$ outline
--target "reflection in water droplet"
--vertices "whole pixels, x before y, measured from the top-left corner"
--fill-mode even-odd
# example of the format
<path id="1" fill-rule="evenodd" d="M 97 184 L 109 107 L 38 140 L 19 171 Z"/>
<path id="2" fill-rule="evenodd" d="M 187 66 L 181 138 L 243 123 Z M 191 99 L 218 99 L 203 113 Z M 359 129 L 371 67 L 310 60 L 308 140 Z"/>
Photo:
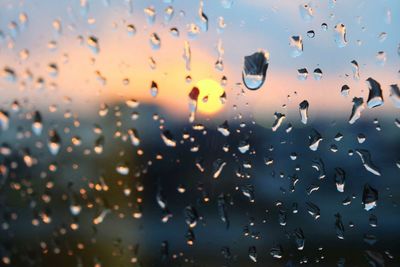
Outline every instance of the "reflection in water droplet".
<path id="1" fill-rule="evenodd" d="M 352 101 L 353 103 L 353 105 L 350 117 L 348 122 L 351 124 L 354 124 L 360 117 L 362 112 L 365 108 L 365 106 L 363 98 L 354 97 Z"/>
<path id="2" fill-rule="evenodd" d="M 337 191 L 340 192 L 344 192 L 345 180 L 345 175 L 346 175 L 344 170 L 340 168 L 335 168 L 335 173 L 334 177 L 336 185 Z"/>
<path id="3" fill-rule="evenodd" d="M 159 89 L 158 90 L 158 86 L 156 82 L 152 81 L 150 89 L 150 93 L 152 97 L 157 97 Z"/>
<path id="4" fill-rule="evenodd" d="M 283 257 L 283 249 L 281 245 L 275 245 L 271 248 L 270 253 L 270 255 L 275 258 L 278 258 L 279 259 Z"/>
<path id="5" fill-rule="evenodd" d="M 200 6 L 198 12 L 198 21 L 199 27 L 203 33 L 208 31 L 208 17 L 204 14 L 203 9 L 203 5 L 204 5 L 203 1 L 200 1 Z"/>
<path id="6" fill-rule="evenodd" d="M 320 211 L 319 207 L 315 204 L 311 202 L 306 202 L 307 210 L 310 215 L 316 220 L 320 217 Z"/>
<path id="7" fill-rule="evenodd" d="M 229 136 L 230 134 L 230 132 L 228 122 L 226 119 L 223 124 L 222 122 L 222 124 L 218 126 L 217 130 L 224 136 Z"/>
<path id="8" fill-rule="evenodd" d="M 301 119 L 301 121 L 303 124 L 307 124 L 308 118 L 308 112 L 309 104 L 307 100 L 303 100 L 299 105 L 299 111 Z"/>
<path id="9" fill-rule="evenodd" d="M 216 179 L 219 177 L 223 169 L 226 164 L 226 162 L 221 159 L 218 159 L 214 161 L 213 166 L 213 178 Z"/>
<path id="10" fill-rule="evenodd" d="M 312 151 L 316 151 L 318 149 L 319 145 L 319 144 L 323 139 L 320 133 L 314 129 L 312 129 L 312 131 L 309 136 L 309 147 Z"/>
<path id="11" fill-rule="evenodd" d="M 169 130 L 165 130 L 161 133 L 161 137 L 165 144 L 166 145 L 170 147 L 174 147 L 176 146 L 176 142 L 171 133 Z"/>
<path id="12" fill-rule="evenodd" d="M 381 85 L 375 80 L 370 77 L 366 80 L 368 84 L 369 88 L 369 92 L 367 104 L 368 108 L 372 108 L 377 107 L 383 105 L 384 102 L 382 92 Z"/>
<path id="13" fill-rule="evenodd" d="M 274 113 L 275 119 L 275 120 L 272 126 L 272 131 L 274 131 L 275 132 L 280 126 L 283 121 L 286 117 L 285 114 L 280 113 L 276 112 Z"/>
<path id="14" fill-rule="evenodd" d="M 248 253 L 249 257 L 253 262 L 257 262 L 257 256 L 256 247 L 254 246 L 250 246 L 252 247 L 249 247 Z"/>
<path id="15" fill-rule="evenodd" d="M 311 30 L 307 31 L 307 36 L 310 38 L 314 38 L 315 37 L 315 33 L 314 30 Z"/>
<path id="16" fill-rule="evenodd" d="M 303 20 L 308 21 L 310 21 L 313 17 L 313 8 L 309 5 L 311 4 L 301 4 L 299 7 L 300 12 L 300 16 L 301 16 Z"/>
<path id="17" fill-rule="evenodd" d="M 301 80 L 306 80 L 308 76 L 308 70 L 306 68 L 302 68 L 297 70 L 298 74 L 298 79 Z"/>
<path id="18" fill-rule="evenodd" d="M 300 251 L 304 249 L 305 241 L 305 237 L 302 229 L 300 228 L 298 228 L 294 230 L 293 237 L 294 235 L 296 245 L 298 250 Z"/>
<path id="19" fill-rule="evenodd" d="M 173 17 L 174 13 L 174 8 L 171 6 L 169 6 L 165 8 L 164 11 L 164 18 L 165 22 L 168 22 L 166 23 L 170 22 Z"/>
<path id="20" fill-rule="evenodd" d="M 292 57 L 296 57 L 300 56 L 303 52 L 303 44 L 302 37 L 300 36 L 292 36 L 290 39 L 290 46 L 292 51 L 291 54 Z"/>
<path id="21" fill-rule="evenodd" d="M 147 23 L 151 26 L 152 25 L 155 23 L 156 16 L 156 12 L 154 8 L 155 7 L 148 7 L 144 9 L 144 11 Z"/>
<path id="22" fill-rule="evenodd" d="M 393 103 L 396 108 L 400 108 L 400 90 L 397 84 L 393 84 L 391 85 L 390 86 L 390 96 L 389 96 Z"/>
<path id="23" fill-rule="evenodd" d="M 61 139 L 56 130 L 50 130 L 49 133 L 49 137 L 48 146 L 49 150 L 52 155 L 57 155 L 60 149 L 61 145 Z"/>
<path id="24" fill-rule="evenodd" d="M 265 50 L 260 50 L 260 51 L 252 54 L 252 55 L 244 57 L 244 65 L 242 75 L 243 82 L 246 87 L 251 90 L 256 90 L 260 88 L 264 84 L 266 77 L 268 67 L 269 63 L 269 53 L 264 51 Z"/>
<path id="25" fill-rule="evenodd" d="M 35 111 L 34 116 L 33 122 L 32 125 L 32 130 L 34 133 L 34 134 L 38 136 L 41 135 L 42 130 L 43 128 L 42 119 L 41 115 L 39 111 Z"/>
<path id="26" fill-rule="evenodd" d="M 316 68 L 313 73 L 314 79 L 317 80 L 321 80 L 323 75 L 322 70 L 320 68 Z"/>
<path id="27" fill-rule="evenodd" d="M 359 80 L 360 79 L 359 66 L 356 60 L 352 60 L 351 63 L 352 65 L 353 77 L 355 80 Z"/>
<path id="28" fill-rule="evenodd" d="M 341 217 L 341 216 L 339 213 L 335 215 L 336 219 L 335 226 L 336 232 L 336 236 L 340 239 L 344 239 L 344 227 Z"/>
<path id="29" fill-rule="evenodd" d="M 378 191 L 370 186 L 369 184 L 365 184 L 364 186 L 362 198 L 362 202 L 364 205 L 364 209 L 368 211 L 376 207 L 378 198 Z"/>
<path id="30" fill-rule="evenodd" d="M 136 33 L 136 27 L 132 24 L 130 24 L 126 26 L 126 30 L 127 30 L 129 36 L 134 36 Z"/>
<path id="31" fill-rule="evenodd" d="M 91 49 L 94 54 L 100 53 L 98 52 L 100 51 L 98 39 L 94 36 L 90 36 L 89 38 L 88 36 L 87 43 L 88 47 Z"/>
<path id="32" fill-rule="evenodd" d="M 153 50 L 157 50 L 160 49 L 161 43 L 161 41 L 159 37 L 156 33 L 152 33 L 150 36 L 150 44 Z"/>
<path id="33" fill-rule="evenodd" d="M 357 154 L 359 155 L 366 170 L 374 174 L 374 175 L 381 176 L 381 174 L 379 168 L 374 165 L 372 161 L 370 152 L 368 150 L 362 149 L 356 149 Z"/>
<path id="34" fill-rule="evenodd" d="M 346 34 L 346 28 L 344 24 L 340 23 L 334 26 L 335 33 L 335 41 L 338 47 L 341 48 L 346 46 L 348 42 L 347 43 Z"/>
<path id="35" fill-rule="evenodd" d="M 350 91 L 350 87 L 347 85 L 343 85 L 341 89 L 341 95 L 346 97 L 348 96 Z"/>

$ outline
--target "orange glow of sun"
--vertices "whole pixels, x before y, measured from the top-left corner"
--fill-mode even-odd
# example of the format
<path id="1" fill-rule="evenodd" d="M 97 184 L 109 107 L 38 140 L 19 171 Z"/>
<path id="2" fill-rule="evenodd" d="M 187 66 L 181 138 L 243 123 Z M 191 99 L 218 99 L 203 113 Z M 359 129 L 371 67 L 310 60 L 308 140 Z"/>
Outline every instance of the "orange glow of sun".
<path id="1" fill-rule="evenodd" d="M 204 79 L 197 82 L 196 87 L 200 90 L 197 105 L 197 109 L 199 113 L 206 114 L 213 114 L 221 110 L 223 106 L 220 97 L 224 94 L 224 90 L 219 83 L 213 80 L 209 79 Z"/>

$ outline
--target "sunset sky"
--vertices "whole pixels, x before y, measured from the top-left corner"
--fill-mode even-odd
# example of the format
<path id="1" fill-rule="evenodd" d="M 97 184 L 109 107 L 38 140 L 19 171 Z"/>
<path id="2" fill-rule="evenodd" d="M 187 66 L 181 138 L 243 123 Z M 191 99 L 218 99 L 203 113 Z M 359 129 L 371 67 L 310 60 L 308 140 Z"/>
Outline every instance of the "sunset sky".
<path id="1" fill-rule="evenodd" d="M 204 12 L 209 20 L 208 31 L 199 33 L 194 39 L 187 34 L 191 23 L 198 23 L 200 1 L 174 0 L 174 15 L 170 22 L 164 21 L 164 9 L 169 5 L 160 1 L 146 2 L 132 0 L 132 14 L 128 10 L 129 1 L 106 0 L 102 1 L 21 1 L 18 6 L 12 1 L 2 1 L 0 27 L 4 35 L 0 48 L 1 68 L 10 67 L 16 71 L 18 81 L 14 83 L 2 78 L 0 85 L 3 89 L 2 106 L 21 96 L 29 96 L 31 105 L 40 105 L 44 108 L 67 97 L 72 99 L 70 106 L 77 110 L 84 111 L 80 116 L 95 114 L 100 103 L 126 100 L 131 98 L 160 106 L 169 113 L 181 117 L 188 117 L 188 94 L 193 86 L 201 80 L 210 79 L 220 82 L 222 75 L 227 77 L 225 88 L 228 101 L 218 113 L 233 114 L 232 105 L 238 105 L 239 109 L 253 114 L 257 118 L 272 119 L 275 111 L 294 114 L 298 112 L 298 104 L 306 98 L 310 104 L 310 116 L 337 113 L 350 114 L 353 96 L 368 98 L 368 87 L 365 81 L 368 77 L 372 77 L 381 83 L 385 100 L 384 106 L 374 109 L 371 117 L 382 112 L 392 113 L 397 110 L 389 98 L 389 85 L 399 82 L 399 59 L 398 50 L 400 34 L 396 25 L 400 25 L 400 3 L 396 1 L 384 1 L 386 8 L 374 1 L 336 1 L 310 1 L 309 5 L 313 10 L 313 18 L 305 19 L 300 10 L 303 1 L 234 1 L 230 8 L 224 8 L 223 1 L 204 1 Z M 266 83 L 257 91 L 246 90 L 240 83 L 244 56 L 251 54 L 262 48 L 271 54 Z M 343 22 L 347 31 L 347 45 L 341 48 L 336 45 L 334 25 Z M 304 48 L 303 54 L 295 58 L 291 57 L 290 36 L 302 36 Z M 192 56 L 190 71 L 186 70 L 183 54 L 185 41 L 189 42 Z M 220 39 L 222 43 L 224 70 L 217 70 L 214 65 L 218 58 L 217 46 Z M 90 35 L 98 38 L 100 51 L 95 55 L 87 45 L 87 39 Z M 150 6 L 157 12 L 154 25 L 147 23 L 144 10 Z M 150 35 L 154 32 L 161 38 L 161 49 L 153 50 L 150 44 Z M 360 68 L 360 80 L 353 80 L 351 60 L 356 60 Z M 302 81 L 297 78 L 297 69 L 308 68 L 308 80 Z M 159 92 L 155 99 L 149 94 L 152 80 L 158 84 Z M 49 63 L 57 63 L 58 75 L 54 77 L 47 72 Z M 318 81 L 313 79 L 313 70 L 319 67 L 323 73 L 322 79 Z M 346 83 L 350 88 L 349 96 L 342 97 L 339 90 Z M 382 65 L 376 58 L 379 51 L 386 52 L 386 62 Z M 41 76 L 45 81 L 44 89 L 35 89 L 35 82 Z M 226 27 L 222 30 L 217 30 L 219 17 L 223 17 Z M 179 28 L 180 36 L 175 38 L 169 32 L 172 27 Z M 29 57 L 23 61 L 19 55 L 23 49 L 29 50 Z M 129 36 L 127 28 L 132 23 L 136 29 L 134 36 Z M 33 82 L 23 76 L 27 68 L 32 73 Z M 9 26 L 12 21 L 18 22 L 17 34 Z M 152 70 L 148 61 L 151 56 L 156 62 L 156 68 Z M 55 19 L 62 25 L 59 33 L 53 26 Z M 28 18 L 27 24 L 22 23 L 19 17 L 25 13 Z M 56 48 L 52 50 L 47 47 L 52 40 L 56 42 Z M 103 85 L 99 80 L 96 71 L 107 80 Z M 316 37 L 310 38 L 306 33 L 313 29 Z M 186 81 L 186 75 L 192 76 L 191 84 Z M 321 23 L 327 23 L 327 30 L 322 30 Z M 125 78 L 129 79 L 129 85 L 122 84 Z M 87 7 L 80 6 L 85 2 L 89 3 Z M 240 95 L 241 87 L 246 95 Z"/>

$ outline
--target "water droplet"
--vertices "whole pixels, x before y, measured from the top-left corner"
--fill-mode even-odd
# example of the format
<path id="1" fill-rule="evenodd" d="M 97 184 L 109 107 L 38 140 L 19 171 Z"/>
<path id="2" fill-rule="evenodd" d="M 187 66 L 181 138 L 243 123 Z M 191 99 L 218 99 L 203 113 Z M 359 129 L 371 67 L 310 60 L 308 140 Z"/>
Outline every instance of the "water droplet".
<path id="1" fill-rule="evenodd" d="M 334 26 L 335 33 L 335 41 L 338 47 L 341 48 L 346 46 L 348 42 L 347 43 L 346 34 L 346 28 L 344 24 L 340 23 Z"/>
<path id="2" fill-rule="evenodd" d="M 382 90 L 380 84 L 375 80 L 370 77 L 366 80 L 369 87 L 369 94 L 367 104 L 368 108 L 372 108 L 377 107 L 383 105 L 384 101 L 383 99 Z"/>
<path id="3" fill-rule="evenodd" d="M 223 169 L 226 164 L 226 162 L 221 159 L 218 159 L 214 161 L 213 166 L 213 178 L 216 179 L 219 177 Z"/>
<path id="4" fill-rule="evenodd" d="M 300 251 L 304 249 L 305 241 L 305 237 L 303 232 L 301 228 L 296 228 L 298 229 L 295 229 L 293 234 L 295 239 L 296 245 L 298 250 L 300 250 Z"/>
<path id="5" fill-rule="evenodd" d="M 203 1 L 200 1 L 200 6 L 198 12 L 198 23 L 199 27 L 203 33 L 208 31 L 208 18 L 203 11 L 203 5 L 204 5 Z"/>
<path id="6" fill-rule="evenodd" d="M 303 124 L 307 124 L 308 118 L 308 112 L 309 104 L 307 100 L 303 100 L 299 105 L 299 111 L 301 119 L 301 121 Z"/>
<path id="7" fill-rule="evenodd" d="M 137 146 L 141 145 L 140 144 L 140 139 L 139 137 L 136 129 L 131 128 L 131 129 L 128 130 L 128 134 L 130 138 L 132 145 Z"/>
<path id="8" fill-rule="evenodd" d="M 301 80 L 306 80 L 308 76 L 308 70 L 306 68 L 302 68 L 297 70 L 298 75 L 298 79 Z"/>
<path id="9" fill-rule="evenodd" d="M 319 207 L 315 204 L 311 202 L 306 202 L 307 210 L 310 215 L 316 220 L 320 217 L 320 211 Z"/>
<path id="10" fill-rule="evenodd" d="M 280 113 L 276 112 L 274 113 L 275 119 L 275 120 L 272 126 L 272 131 L 274 131 L 275 132 L 280 126 L 283 121 L 286 117 L 285 114 Z"/>
<path id="11" fill-rule="evenodd" d="M 157 50 L 160 49 L 161 45 L 161 41 L 159 37 L 156 33 L 152 33 L 150 36 L 150 44 L 153 50 Z"/>
<path id="12" fill-rule="evenodd" d="M 393 84 L 391 85 L 390 86 L 390 94 L 389 96 L 393 103 L 396 108 L 400 108 L 400 90 L 397 84 Z"/>
<path id="13" fill-rule="evenodd" d="M 355 80 L 359 80 L 360 79 L 359 66 L 357 61 L 356 60 L 352 60 L 351 63 L 352 65 L 353 77 Z"/>
<path id="14" fill-rule="evenodd" d="M 135 26 L 132 24 L 128 24 L 126 27 L 127 33 L 128 31 L 128 36 L 133 36 L 135 35 L 137 31 Z"/>
<path id="15" fill-rule="evenodd" d="M 275 258 L 278 258 L 279 259 L 283 257 L 283 249 L 281 245 L 275 245 L 271 248 L 270 253 L 270 255 Z"/>
<path id="16" fill-rule="evenodd" d="M 325 170 L 325 166 L 321 158 L 317 158 L 312 161 L 312 165 L 311 166 L 319 172 L 318 179 L 324 179 L 326 175 Z"/>
<path id="17" fill-rule="evenodd" d="M 156 97 L 158 94 L 158 90 L 159 92 L 158 86 L 156 82 L 152 81 L 150 89 L 150 93 L 152 97 Z"/>
<path id="18" fill-rule="evenodd" d="M 184 215 L 186 224 L 191 228 L 192 228 L 196 227 L 199 217 L 197 212 L 196 209 L 192 206 L 187 206 L 184 210 Z"/>
<path id="19" fill-rule="evenodd" d="M 98 54 L 100 50 L 99 43 L 98 39 L 94 36 L 90 36 L 89 38 L 88 36 L 87 43 L 88 47 L 91 49 L 94 54 Z"/>
<path id="20" fill-rule="evenodd" d="M 179 35 L 179 30 L 176 28 L 174 27 L 170 29 L 170 34 L 174 37 L 179 37 L 180 33 Z"/>
<path id="21" fill-rule="evenodd" d="M 249 257 L 253 262 L 257 262 L 257 256 L 256 247 L 254 246 L 250 246 L 248 252 Z"/>
<path id="22" fill-rule="evenodd" d="M 360 117 L 362 112 L 365 108 L 365 106 L 363 98 L 354 97 L 352 103 L 353 101 L 353 105 L 350 117 L 348 122 L 351 124 L 354 124 Z"/>
<path id="23" fill-rule="evenodd" d="M 254 186 L 250 184 L 249 184 L 242 186 L 241 189 L 243 195 L 247 197 L 249 201 L 253 203 L 254 202 L 255 202 L 254 190 Z"/>
<path id="24" fill-rule="evenodd" d="M 378 198 L 378 191 L 370 186 L 369 184 L 365 184 L 364 186 L 362 198 L 362 201 L 364 205 L 364 209 L 367 211 L 368 211 L 376 207 Z"/>
<path id="25" fill-rule="evenodd" d="M 336 219 L 335 226 L 336 231 L 336 235 L 338 238 L 339 239 L 344 239 L 344 227 L 343 223 L 341 219 L 341 215 L 339 213 L 335 215 Z"/>
<path id="26" fill-rule="evenodd" d="M 309 148 L 313 151 L 314 151 L 318 150 L 319 144 L 323 139 L 320 133 L 314 129 L 313 128 L 309 136 Z"/>
<path id="27" fill-rule="evenodd" d="M 299 7 L 300 12 L 300 16 L 301 16 L 303 20 L 308 21 L 310 21 L 313 17 L 313 8 L 309 5 L 311 4 L 301 4 Z"/>
<path id="28" fill-rule="evenodd" d="M 269 63 L 269 53 L 264 51 L 265 50 L 260 50 L 260 51 L 252 54 L 252 55 L 244 57 L 244 65 L 242 73 L 242 79 L 244 84 L 248 89 L 252 90 L 256 90 L 260 88 L 264 84 L 266 77 L 268 67 Z"/>
<path id="29" fill-rule="evenodd" d="M 314 79 L 317 80 L 321 80 L 323 75 L 322 70 L 320 68 L 316 68 L 313 73 Z"/>
<path id="30" fill-rule="evenodd" d="M 124 163 L 121 163 L 116 166 L 116 170 L 119 174 L 124 175 L 128 175 L 130 171 L 129 167 Z"/>
<path id="31" fill-rule="evenodd" d="M 360 156 L 362 162 L 365 169 L 375 175 L 380 176 L 381 176 L 380 169 L 374 165 L 373 161 L 372 163 L 371 155 L 369 151 L 364 149 L 356 149 L 357 154 Z"/>
<path id="32" fill-rule="evenodd" d="M 48 146 L 49 150 L 52 155 L 57 155 L 60 149 L 61 145 L 61 139 L 56 130 L 50 130 L 49 133 L 49 137 Z"/>
<path id="33" fill-rule="evenodd" d="M 340 168 L 335 168 L 335 172 L 334 179 L 335 179 L 336 187 L 338 192 L 344 192 L 345 182 L 345 175 L 346 175 L 344 170 Z"/>
<path id="34" fill-rule="evenodd" d="M 242 154 L 244 154 L 250 149 L 250 145 L 248 141 L 249 140 L 243 140 L 239 142 L 238 149 Z"/>
<path id="35" fill-rule="evenodd" d="M 300 36 L 292 36 L 290 39 L 290 44 L 289 42 L 292 51 L 291 54 L 292 57 L 296 57 L 300 56 L 303 52 L 303 44 L 302 37 Z"/>
<path id="36" fill-rule="evenodd" d="M 144 11 L 147 23 L 151 26 L 152 25 L 155 23 L 156 16 L 156 12 L 154 8 L 155 7 L 148 7 L 144 9 Z"/>
<path id="37" fill-rule="evenodd" d="M 4 111 L 5 110 L 0 110 L 0 126 L 2 131 L 4 131 L 8 130 L 9 126 L 9 116 L 8 112 Z"/>
<path id="38" fill-rule="evenodd" d="M 34 133 L 34 134 L 38 136 L 41 135 L 42 130 L 43 128 L 42 119 L 41 115 L 39 111 L 35 111 L 34 116 L 32 117 L 34 117 L 32 125 L 32 130 Z"/>
<path id="39" fill-rule="evenodd" d="M 341 89 L 341 95 L 346 97 L 348 96 L 350 91 L 350 87 L 347 85 L 343 85 Z"/>
<path id="40" fill-rule="evenodd" d="M 171 6 L 169 6 L 165 8 L 164 11 L 164 18 L 165 22 L 168 22 L 166 23 L 170 22 L 173 17 L 174 13 L 174 8 Z"/>
<path id="41" fill-rule="evenodd" d="M 191 230 L 193 229 L 188 229 L 188 230 L 185 236 L 186 237 L 186 241 L 189 246 L 193 246 L 195 241 L 195 236 L 193 231 Z"/>
<path id="42" fill-rule="evenodd" d="M 1 75 L 4 79 L 10 82 L 15 82 L 17 79 L 17 75 L 13 68 L 8 67 L 4 67 L 2 72 Z"/>
<path id="43" fill-rule="evenodd" d="M 190 71 L 191 59 L 191 52 L 190 45 L 188 41 L 185 41 L 184 44 L 184 50 L 183 57 L 185 61 L 186 70 L 189 71 Z"/>
<path id="44" fill-rule="evenodd" d="M 222 124 L 218 126 L 217 130 L 224 136 L 229 136 L 230 134 L 230 132 L 228 122 L 226 119 L 223 124 L 222 122 Z"/>
<path id="45" fill-rule="evenodd" d="M 173 137 L 173 136 L 169 130 L 165 130 L 161 133 L 161 137 L 165 144 L 166 145 L 170 147 L 174 147 L 176 146 L 176 142 L 174 138 Z"/>

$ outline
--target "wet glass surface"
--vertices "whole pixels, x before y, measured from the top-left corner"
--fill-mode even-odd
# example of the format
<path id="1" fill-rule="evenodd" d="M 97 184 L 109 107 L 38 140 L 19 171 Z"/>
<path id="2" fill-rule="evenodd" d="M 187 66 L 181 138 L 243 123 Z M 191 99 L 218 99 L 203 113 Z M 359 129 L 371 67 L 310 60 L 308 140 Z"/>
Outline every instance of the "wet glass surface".
<path id="1" fill-rule="evenodd" d="M 0 266 L 226 266 L 400 266 L 400 211 L 400 91 L 398 86 L 400 77 L 400 2 L 391 0 L 378 1 L 340 0 L 313 1 L 251 0 L 153 0 L 2 0 L 0 6 Z"/>

